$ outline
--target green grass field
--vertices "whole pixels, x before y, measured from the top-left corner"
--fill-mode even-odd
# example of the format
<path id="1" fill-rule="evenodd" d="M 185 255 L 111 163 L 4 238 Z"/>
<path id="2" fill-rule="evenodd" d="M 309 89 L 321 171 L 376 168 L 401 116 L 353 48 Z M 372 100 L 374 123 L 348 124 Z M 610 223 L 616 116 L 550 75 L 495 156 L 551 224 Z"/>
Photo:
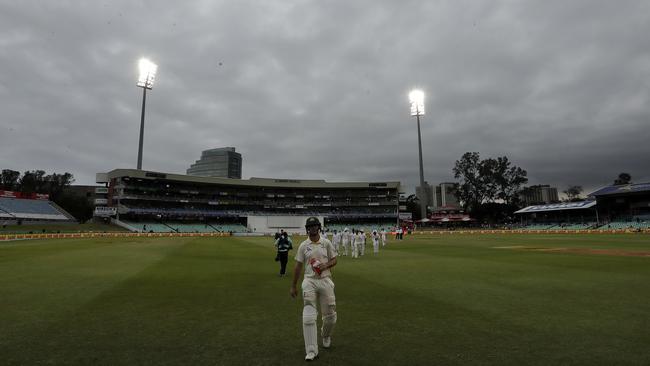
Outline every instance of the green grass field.
<path id="1" fill-rule="evenodd" d="M 321 350 L 317 364 L 341 365 L 650 365 L 650 257 L 530 250 L 497 247 L 614 249 L 650 253 L 650 236 L 639 234 L 615 235 L 582 235 L 457 235 L 408 237 L 400 243 L 393 241 L 375 258 L 369 249 L 359 261 L 343 256 L 335 269 L 338 321 L 331 350 Z M 67 364 L 92 365 L 296 365 L 305 364 L 301 322 L 302 300 L 289 298 L 290 277 L 280 278 L 270 238 L 178 238 L 71 239 L 0 242 L 0 365 Z"/>

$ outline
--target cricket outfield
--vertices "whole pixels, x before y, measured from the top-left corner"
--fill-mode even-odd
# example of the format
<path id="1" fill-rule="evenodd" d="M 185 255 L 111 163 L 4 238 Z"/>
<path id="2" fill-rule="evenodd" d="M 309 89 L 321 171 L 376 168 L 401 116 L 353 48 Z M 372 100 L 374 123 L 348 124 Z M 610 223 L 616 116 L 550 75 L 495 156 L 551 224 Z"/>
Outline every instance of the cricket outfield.
<path id="1" fill-rule="evenodd" d="M 340 257 L 333 276 L 336 287 L 338 321 L 331 350 L 321 350 L 317 363 L 325 365 L 577 365 L 650 364 L 650 236 L 646 234 L 514 235 L 475 235 L 409 235 L 401 243 L 391 239 L 375 258 L 369 245 L 363 258 Z M 289 298 L 290 277 L 279 278 L 271 238 L 207 237 L 115 238 L 46 239 L 0 242 L 0 363 L 4 365 L 47 364 L 113 365 L 304 365 L 302 326 L 302 301 Z M 293 238 L 295 248 L 302 238 Z"/>

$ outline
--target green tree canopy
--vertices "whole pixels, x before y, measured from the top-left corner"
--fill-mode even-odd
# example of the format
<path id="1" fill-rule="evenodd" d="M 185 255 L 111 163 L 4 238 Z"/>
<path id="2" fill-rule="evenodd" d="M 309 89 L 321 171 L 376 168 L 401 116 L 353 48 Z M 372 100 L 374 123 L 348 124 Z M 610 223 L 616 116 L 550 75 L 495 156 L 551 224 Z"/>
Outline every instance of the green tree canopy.
<path id="1" fill-rule="evenodd" d="M 579 201 L 582 199 L 581 194 L 583 190 L 583 187 L 579 185 L 571 185 L 564 191 L 563 192 L 567 197 L 567 201 L 571 202 L 575 201 Z"/>
<path id="2" fill-rule="evenodd" d="M 623 185 L 630 184 L 631 182 L 631 175 L 628 173 L 622 172 L 624 173 L 620 173 L 617 179 L 615 179 L 614 184 L 615 185 Z"/>
<path id="3" fill-rule="evenodd" d="M 3 169 L 0 178 L 0 188 L 4 190 L 12 191 L 17 189 L 19 181 L 20 176 L 20 172 L 9 169 Z"/>
<path id="4" fill-rule="evenodd" d="M 463 207 L 470 211 L 477 211 L 481 205 L 488 203 L 502 203 L 508 206 L 518 205 L 521 187 L 528 182 L 527 172 L 521 168 L 513 165 L 506 156 L 481 160 L 479 152 L 466 152 L 460 159 L 456 161 L 453 170 L 455 178 L 459 179 L 458 188 L 456 194 Z"/>

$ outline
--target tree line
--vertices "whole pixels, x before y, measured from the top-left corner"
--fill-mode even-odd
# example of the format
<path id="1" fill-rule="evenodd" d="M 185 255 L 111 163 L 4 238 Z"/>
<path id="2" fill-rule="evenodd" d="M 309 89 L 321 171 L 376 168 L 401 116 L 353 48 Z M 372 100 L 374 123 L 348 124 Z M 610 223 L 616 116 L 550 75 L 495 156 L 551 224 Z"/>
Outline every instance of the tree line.
<path id="1" fill-rule="evenodd" d="M 0 190 L 14 191 L 27 194 L 38 193 L 49 194 L 49 199 L 64 209 L 78 220 L 84 222 L 91 218 L 93 214 L 93 204 L 89 202 L 85 196 L 79 196 L 74 194 L 68 189 L 75 180 L 73 174 L 66 172 L 62 174 L 53 173 L 49 174 L 42 170 L 32 170 L 22 173 L 9 169 L 3 169 L 0 175 Z"/>
<path id="2" fill-rule="evenodd" d="M 515 211 L 523 207 L 521 195 L 532 187 L 524 187 L 528 182 L 527 171 L 512 164 L 506 156 L 481 159 L 479 152 L 466 152 L 460 159 L 456 161 L 453 170 L 454 176 L 458 181 L 455 194 L 464 209 L 481 222 L 506 222 L 512 220 Z M 584 189 L 579 185 L 571 185 L 563 192 L 566 196 L 565 201 L 579 201 L 584 199 L 581 194 Z M 614 181 L 613 185 L 623 185 L 631 183 L 631 175 L 627 173 L 621 173 Z"/>
<path id="3" fill-rule="evenodd" d="M 512 164 L 506 156 L 481 159 L 479 152 L 466 152 L 460 159 L 456 161 L 453 170 L 454 176 L 458 181 L 455 194 L 465 210 L 471 213 L 473 217 L 480 221 L 497 222 L 509 221 L 514 212 L 519 208 L 522 186 L 528 182 L 527 171 Z"/>

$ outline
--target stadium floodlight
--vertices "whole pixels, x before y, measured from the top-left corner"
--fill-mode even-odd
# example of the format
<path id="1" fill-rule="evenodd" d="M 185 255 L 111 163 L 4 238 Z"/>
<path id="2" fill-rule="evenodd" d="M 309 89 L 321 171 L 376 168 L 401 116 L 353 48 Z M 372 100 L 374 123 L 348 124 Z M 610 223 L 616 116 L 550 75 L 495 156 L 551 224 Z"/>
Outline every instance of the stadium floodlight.
<path id="1" fill-rule="evenodd" d="M 422 148 L 420 126 L 420 116 L 424 114 L 425 110 L 424 103 L 424 98 L 425 96 L 423 91 L 416 89 L 409 92 L 409 98 L 411 106 L 410 108 L 411 116 L 416 116 L 417 123 L 419 154 L 419 167 L 420 179 L 421 195 L 420 199 L 421 213 L 421 221 L 427 218 L 428 193 L 425 186 L 423 168 Z"/>
<path id="2" fill-rule="evenodd" d="M 411 116 L 417 116 L 425 114 L 424 99 L 424 95 L 423 91 L 415 89 L 409 93 L 409 98 L 411 106 Z"/>
<path id="3" fill-rule="evenodd" d="M 139 59 L 139 78 L 137 84 L 138 87 L 142 87 L 148 89 L 152 89 L 156 74 L 157 70 L 157 65 L 145 58 Z"/>
<path id="4" fill-rule="evenodd" d="M 144 123 L 145 114 L 146 94 L 147 89 L 151 90 L 154 82 L 158 66 L 152 62 L 145 58 L 139 59 L 139 72 L 140 70 L 138 81 L 136 85 L 143 89 L 141 120 L 137 166 L 138 171 L 142 169 L 142 155 L 143 145 Z"/>

